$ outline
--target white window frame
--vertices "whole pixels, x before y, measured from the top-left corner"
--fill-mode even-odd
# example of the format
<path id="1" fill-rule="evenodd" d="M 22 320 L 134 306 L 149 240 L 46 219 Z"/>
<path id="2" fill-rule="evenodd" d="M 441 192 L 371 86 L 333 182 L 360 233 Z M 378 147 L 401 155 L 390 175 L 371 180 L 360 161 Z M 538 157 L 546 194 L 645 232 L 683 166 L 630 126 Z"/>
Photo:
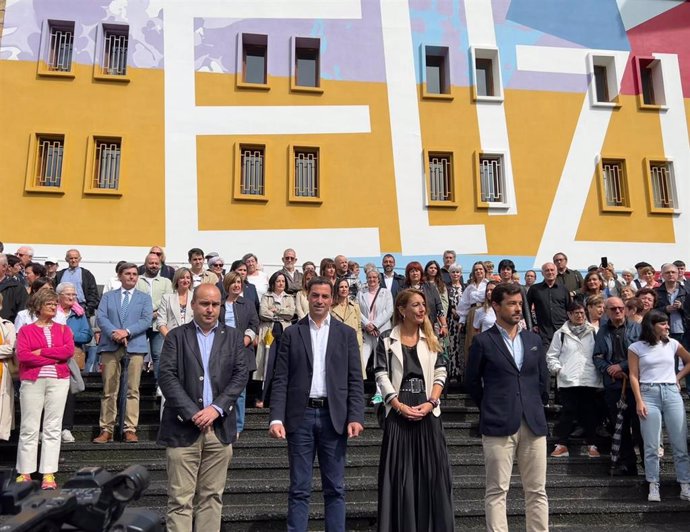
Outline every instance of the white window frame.
<path id="1" fill-rule="evenodd" d="M 494 47 L 478 47 L 472 46 L 470 49 L 470 65 L 472 84 L 473 99 L 476 101 L 493 102 L 504 102 L 503 84 L 501 70 L 500 54 L 498 48 Z M 477 59 L 490 60 L 492 67 L 491 71 L 492 79 L 493 95 L 479 95 L 478 90 L 478 80 L 476 64 Z"/>
<path id="2" fill-rule="evenodd" d="M 637 81 L 639 85 L 638 100 L 640 109 L 664 110 L 668 109 L 665 88 L 663 70 L 663 64 L 660 58 L 654 57 L 635 57 L 635 66 Z M 644 101 L 643 78 L 643 70 L 651 70 L 651 75 L 652 89 L 654 93 L 654 103 L 648 103 Z"/>
<path id="3" fill-rule="evenodd" d="M 590 82 L 588 88 L 591 107 L 610 108 L 615 108 L 620 107 L 619 98 L 620 93 L 616 65 L 616 59 L 614 55 L 610 55 L 598 53 L 591 53 L 587 55 L 587 71 Z M 607 76 L 607 89 L 609 101 L 598 101 L 597 96 L 595 74 L 595 66 L 605 67 Z"/>

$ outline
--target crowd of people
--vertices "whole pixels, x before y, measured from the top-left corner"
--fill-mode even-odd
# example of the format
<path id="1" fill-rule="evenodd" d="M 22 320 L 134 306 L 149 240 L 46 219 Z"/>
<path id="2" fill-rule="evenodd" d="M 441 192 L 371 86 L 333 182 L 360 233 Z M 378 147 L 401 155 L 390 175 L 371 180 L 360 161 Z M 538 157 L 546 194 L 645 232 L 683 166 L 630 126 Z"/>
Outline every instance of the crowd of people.
<path id="1" fill-rule="evenodd" d="M 393 254 L 362 266 L 342 255 L 297 265 L 297 253 L 289 247 L 282 254 L 283 267 L 269 275 L 252 252 L 231 262 L 195 247 L 188 251 L 188 266 L 171 267 L 162 248 L 153 246 L 140 265 L 121 260 L 100 294 L 94 274 L 82 266 L 80 250 L 68 249 L 63 270 L 55 257 L 34 263 L 32 247 L 22 246 L 13 254 L 0 254 L 0 439 L 9 439 L 13 424 L 16 381 L 21 413 L 16 481 L 27 482 L 38 469 L 44 489 L 54 489 L 61 443 L 73 442 L 74 395 L 82 389 L 81 372 L 101 372 L 103 385 L 97 445 L 114 440 L 121 371 L 127 371 L 123 442 L 137 443 L 141 372 L 153 370 L 162 404 L 160 442 L 168 448 L 169 530 L 191 529 L 192 518 L 214 530 L 226 473 L 208 472 L 208 462 L 227 471 L 232 445 L 243 431 L 247 382 L 252 378 L 263 385 L 254 407 L 270 407 L 270 436 L 287 439 L 291 473 L 288 524 L 298 531 L 306 527 L 314 455 L 318 452 L 329 530 L 344 527 L 344 469 L 346 441 L 363 431 L 364 379 L 373 378 L 377 386 L 369 404 L 378 405 L 384 430 L 379 476 L 379 530 L 447 530 L 453 529 L 452 477 L 441 419 L 440 399 L 451 384 L 462 384 L 480 408 L 480 423 L 486 468 L 486 520 L 491 530 L 507 530 L 505 509 L 513 458 L 517 458 L 525 489 L 527 520 L 532 530 L 548 529 L 548 504 L 545 487 L 547 453 L 556 458 L 568 456 L 576 437 L 584 438 L 588 457 L 600 457 L 597 441 L 614 433 L 621 443 L 610 472 L 615 475 L 638 475 L 637 445 L 649 488 L 648 500 L 658 502 L 662 417 L 669 435 L 682 499 L 690 501 L 690 463 L 687 450 L 687 425 L 681 394 L 681 380 L 690 374 L 690 287 L 683 260 L 665 263 L 657 270 L 646 261 L 618 272 L 605 258 L 584 274 L 568 267 L 568 257 L 562 251 L 542 266 L 540 283 L 534 270 L 525 271 L 522 281 L 512 260 L 474 262 L 466 281 L 454 250 L 444 251 L 441 262 L 411 262 L 398 269 Z M 562 407 L 554 432 L 556 445 L 548 453 L 545 412 L 552 378 L 557 401 Z M 198 506 L 189 485 L 203 485 L 209 500 Z"/>

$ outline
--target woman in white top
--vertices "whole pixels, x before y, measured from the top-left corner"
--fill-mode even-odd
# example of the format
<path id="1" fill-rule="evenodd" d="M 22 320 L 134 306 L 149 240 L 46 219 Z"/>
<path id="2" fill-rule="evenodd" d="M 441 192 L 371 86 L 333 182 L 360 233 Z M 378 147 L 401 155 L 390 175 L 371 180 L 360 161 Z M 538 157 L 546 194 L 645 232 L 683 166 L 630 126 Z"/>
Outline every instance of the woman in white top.
<path id="1" fill-rule="evenodd" d="M 499 283 L 495 281 L 490 281 L 486 283 L 485 296 L 485 303 L 480 307 L 478 307 L 474 315 L 472 326 L 473 326 L 475 334 L 482 332 L 484 332 L 492 327 L 496 321 L 496 316 L 492 306 L 491 305 L 491 295 L 495 286 Z"/>
<path id="2" fill-rule="evenodd" d="M 463 291 L 458 309 L 456 310 L 460 324 L 465 325 L 471 308 L 481 306 L 485 300 L 486 285 L 488 281 L 486 278 L 486 270 L 484 264 L 480 261 L 473 264 L 470 276 L 469 282 Z"/>
<path id="3" fill-rule="evenodd" d="M 157 324 L 160 332 L 163 336 L 167 336 L 168 332 L 172 329 L 190 322 L 193 320 L 193 312 L 191 306 L 192 292 L 191 288 L 193 283 L 191 271 L 185 267 L 176 269 L 172 282 L 174 293 L 163 294 L 158 311 Z"/>
<path id="4" fill-rule="evenodd" d="M 687 422 L 684 404 L 680 392 L 680 382 L 690 371 L 690 353 L 677 341 L 669 337 L 669 323 L 667 314 L 657 310 L 652 310 L 643 317 L 640 341 L 629 345 L 628 356 L 630 381 L 636 402 L 644 444 L 645 477 L 649 484 L 648 501 L 660 502 L 659 487 L 659 449 L 662 417 L 672 448 L 677 480 L 681 485 L 680 499 L 690 501 L 690 460 L 687 447 Z M 676 376 L 675 371 L 675 355 L 684 361 L 684 368 Z"/>

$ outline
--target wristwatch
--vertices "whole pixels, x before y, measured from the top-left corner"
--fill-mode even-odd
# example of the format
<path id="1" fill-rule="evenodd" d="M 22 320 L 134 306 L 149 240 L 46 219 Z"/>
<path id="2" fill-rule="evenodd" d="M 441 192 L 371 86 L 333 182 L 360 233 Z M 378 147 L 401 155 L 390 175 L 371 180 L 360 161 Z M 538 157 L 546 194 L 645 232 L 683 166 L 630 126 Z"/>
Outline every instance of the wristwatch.
<path id="1" fill-rule="evenodd" d="M 440 404 L 440 399 L 437 399 L 429 398 L 427 402 L 431 404 L 435 408 L 439 406 Z"/>

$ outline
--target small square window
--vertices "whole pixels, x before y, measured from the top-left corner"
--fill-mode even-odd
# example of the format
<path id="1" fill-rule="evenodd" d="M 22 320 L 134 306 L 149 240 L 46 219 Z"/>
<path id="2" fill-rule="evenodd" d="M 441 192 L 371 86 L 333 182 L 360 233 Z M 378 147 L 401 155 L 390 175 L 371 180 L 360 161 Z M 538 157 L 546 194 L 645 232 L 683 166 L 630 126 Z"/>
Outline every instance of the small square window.
<path id="1" fill-rule="evenodd" d="M 504 171 L 504 159 L 503 155 L 497 154 L 480 154 L 478 159 L 479 173 L 479 185 L 480 205 L 490 206 L 492 204 L 498 204 L 503 205 L 507 203 L 506 196 L 506 189 Z"/>
<path id="2" fill-rule="evenodd" d="M 73 43 L 74 39 L 74 22 L 66 21 L 49 21 L 48 24 L 48 42 L 46 60 L 46 69 L 51 72 L 71 72 L 72 68 Z"/>
<path id="3" fill-rule="evenodd" d="M 302 87 L 318 88 L 320 85 L 320 43 L 319 39 L 307 38 L 295 38 L 295 86 Z"/>
<path id="4" fill-rule="evenodd" d="M 648 162 L 648 184 L 650 192 L 650 203 L 649 207 L 651 212 L 667 212 L 672 211 L 677 212 L 679 207 L 673 163 L 665 160 L 652 160 Z"/>
<path id="5" fill-rule="evenodd" d="M 116 76 L 126 76 L 127 72 L 128 39 L 129 27 L 121 25 L 103 25 L 103 41 L 101 63 L 101 72 L 103 75 Z"/>
<path id="6" fill-rule="evenodd" d="M 321 189 L 322 191 L 320 168 L 320 149 L 317 147 L 304 147 L 290 146 L 291 157 L 290 178 L 290 196 L 289 198 L 291 202 L 321 202 Z"/>
<path id="7" fill-rule="evenodd" d="M 252 84 L 263 85 L 267 84 L 267 36 L 254 34 L 242 34 L 242 81 L 247 84 Z"/>
<path id="8" fill-rule="evenodd" d="M 424 96 L 431 97 L 442 95 L 451 95 L 450 84 L 448 52 L 448 47 L 429 46 L 425 46 L 425 73 Z"/>
<path id="9" fill-rule="evenodd" d="M 637 65 L 639 76 L 638 80 L 639 84 L 640 102 L 641 107 L 647 106 L 656 108 L 665 106 L 666 104 L 662 65 L 660 59 L 650 58 L 637 58 Z"/>
<path id="10" fill-rule="evenodd" d="M 234 188 L 233 196 L 235 200 L 267 201 L 266 192 L 266 150 L 265 145 L 249 144 L 236 143 L 235 147 Z"/>
<path id="11" fill-rule="evenodd" d="M 473 95 L 475 100 L 498 101 L 503 101 L 502 83 L 500 69 L 500 62 L 498 49 L 492 48 L 485 49 L 475 48 L 471 48 L 471 52 L 473 81 Z"/>
<path id="12" fill-rule="evenodd" d="M 592 54 L 588 56 L 588 67 L 591 78 L 590 87 L 590 101 L 593 107 L 618 107 L 618 83 L 616 71 L 615 57 L 611 55 L 594 55 Z"/>
<path id="13" fill-rule="evenodd" d="M 599 174 L 600 198 L 602 211 L 630 211 L 630 201 L 625 160 L 614 158 L 602 158 L 598 168 Z"/>

